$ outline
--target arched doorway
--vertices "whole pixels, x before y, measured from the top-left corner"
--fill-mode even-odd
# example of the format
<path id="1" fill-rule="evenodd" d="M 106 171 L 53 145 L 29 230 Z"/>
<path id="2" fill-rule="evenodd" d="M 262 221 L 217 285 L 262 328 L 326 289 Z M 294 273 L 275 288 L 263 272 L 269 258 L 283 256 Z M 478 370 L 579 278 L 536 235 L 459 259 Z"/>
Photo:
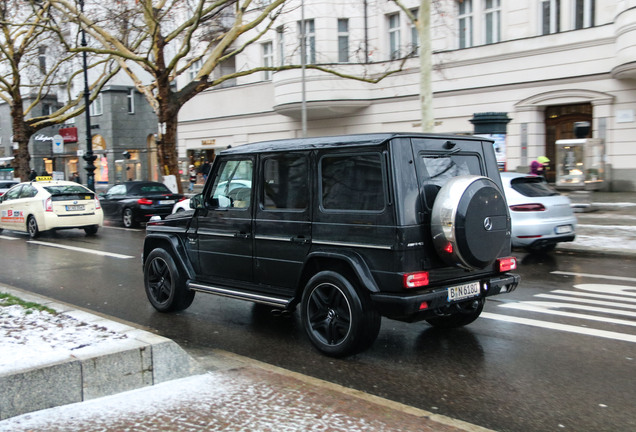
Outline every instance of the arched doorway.
<path id="1" fill-rule="evenodd" d="M 576 138 L 574 131 L 574 122 L 586 121 L 591 124 L 593 119 L 593 108 L 591 103 L 580 104 L 553 106 L 546 107 L 545 112 L 546 139 L 545 146 L 545 156 L 550 159 L 549 169 L 546 173 L 546 177 L 549 182 L 555 182 L 556 141 L 562 139 L 571 139 Z M 590 132 L 586 138 L 592 136 L 592 130 L 590 127 Z"/>

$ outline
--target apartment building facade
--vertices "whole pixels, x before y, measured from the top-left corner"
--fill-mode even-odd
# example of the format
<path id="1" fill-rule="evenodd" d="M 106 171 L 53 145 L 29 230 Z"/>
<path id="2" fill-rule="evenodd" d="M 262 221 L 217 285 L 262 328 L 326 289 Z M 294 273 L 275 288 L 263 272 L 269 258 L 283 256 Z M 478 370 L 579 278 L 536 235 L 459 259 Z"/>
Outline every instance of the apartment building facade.
<path id="1" fill-rule="evenodd" d="M 605 188 L 617 191 L 636 191 L 636 0 L 601 1 L 597 0 L 440 0 L 431 2 L 432 84 L 435 133 L 474 134 L 474 119 L 495 112 L 503 121 L 504 134 L 496 135 L 507 170 L 526 171 L 533 160 L 544 155 L 551 159 L 552 182 L 559 163 L 556 141 L 575 137 L 573 127 L 576 122 L 588 122 L 591 126 L 588 137 L 600 139 L 601 146 L 596 155 L 604 164 Z M 209 158 L 224 148 L 268 139 L 370 132 L 421 132 L 420 69 L 417 32 L 405 12 L 388 0 L 293 0 L 259 41 L 245 49 L 225 70 L 244 70 L 260 66 L 301 65 L 300 40 L 306 41 L 306 63 L 334 67 L 344 74 L 371 77 L 395 68 L 400 59 L 405 59 L 403 70 L 375 84 L 341 77 L 310 69 L 291 69 L 277 72 L 263 71 L 234 79 L 230 85 L 205 91 L 186 104 L 179 114 L 179 153 L 185 165 L 197 158 Z M 416 15 L 421 0 L 402 1 Z M 305 38 L 300 37 L 304 17 Z"/>

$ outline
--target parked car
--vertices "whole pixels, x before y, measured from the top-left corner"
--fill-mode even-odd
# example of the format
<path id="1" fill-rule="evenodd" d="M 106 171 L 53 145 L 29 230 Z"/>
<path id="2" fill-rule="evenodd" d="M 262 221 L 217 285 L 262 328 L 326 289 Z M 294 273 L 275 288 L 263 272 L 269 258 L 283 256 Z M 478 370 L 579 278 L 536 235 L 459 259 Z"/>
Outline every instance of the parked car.
<path id="1" fill-rule="evenodd" d="M 42 232 L 52 230 L 78 228 L 83 229 L 87 235 L 95 235 L 103 222 L 103 214 L 99 200 L 91 190 L 74 182 L 64 181 L 38 181 L 18 183 L 0 197 L 0 231 L 4 229 L 28 232 L 31 238 L 35 238 Z"/>
<path id="2" fill-rule="evenodd" d="M 0 196 L 1 196 L 11 188 L 19 183 L 18 181 L 8 180 L 0 180 Z"/>
<path id="3" fill-rule="evenodd" d="M 222 182 L 217 186 L 217 190 L 218 194 L 223 193 L 231 197 L 235 190 L 241 188 L 251 188 L 251 181 L 238 179 L 234 179 L 229 183 L 229 187 L 227 181 Z M 177 213 L 183 211 L 192 210 L 190 203 L 190 198 L 185 198 L 175 204 L 172 210 L 172 213 Z"/>
<path id="4" fill-rule="evenodd" d="M 345 356 L 364 350 L 372 344 L 379 333 L 382 316 L 407 322 L 424 320 L 439 328 L 465 326 L 479 317 L 487 297 L 515 290 L 520 276 L 509 272 L 517 267 L 515 258 L 510 255 L 510 220 L 491 139 L 420 134 L 365 134 L 322 138 L 293 139 L 243 145 L 227 149 L 217 155 L 202 193 L 192 197 L 193 212 L 180 212 L 164 220 L 148 222 L 142 256 L 145 292 L 152 306 L 160 312 L 180 311 L 190 306 L 197 292 L 228 296 L 291 311 L 299 306 L 301 322 L 313 346 L 329 356 Z M 249 181 L 237 188 L 219 187 L 237 179 Z"/>
<path id="5" fill-rule="evenodd" d="M 510 172 L 500 173 L 510 211 L 512 226 L 512 246 L 524 248 L 531 251 L 549 251 L 554 249 L 559 242 L 567 242 L 575 240 L 577 220 L 573 212 L 570 199 L 552 188 L 542 176 Z"/>
<path id="6" fill-rule="evenodd" d="M 174 193 L 163 183 L 151 181 L 129 181 L 124 183 L 112 186 L 106 193 L 101 195 L 100 199 L 105 216 L 112 220 L 119 221 L 127 228 L 138 226 L 140 222 L 145 222 L 154 216 L 164 217 L 170 214 L 175 203 L 182 199 L 183 195 Z"/>

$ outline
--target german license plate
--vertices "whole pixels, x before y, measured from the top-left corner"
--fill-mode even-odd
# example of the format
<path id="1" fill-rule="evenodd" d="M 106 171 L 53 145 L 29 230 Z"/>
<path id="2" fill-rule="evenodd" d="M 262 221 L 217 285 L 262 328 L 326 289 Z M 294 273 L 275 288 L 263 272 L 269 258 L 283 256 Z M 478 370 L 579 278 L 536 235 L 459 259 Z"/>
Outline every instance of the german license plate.
<path id="1" fill-rule="evenodd" d="M 478 296 L 480 293 L 480 282 L 471 282 L 471 283 L 450 287 L 447 289 L 448 295 L 448 301 L 452 302 L 474 297 Z"/>
<path id="2" fill-rule="evenodd" d="M 157 203 L 159 203 L 159 205 L 163 205 L 174 204 L 175 202 L 175 200 L 161 200 Z"/>
<path id="3" fill-rule="evenodd" d="M 66 210 L 69 211 L 81 211 L 85 210 L 85 206 L 83 205 L 66 205 Z"/>
<path id="4" fill-rule="evenodd" d="M 563 234 L 570 233 L 574 230 L 573 229 L 572 225 L 560 225 L 562 226 L 557 226 L 555 229 L 556 234 Z"/>

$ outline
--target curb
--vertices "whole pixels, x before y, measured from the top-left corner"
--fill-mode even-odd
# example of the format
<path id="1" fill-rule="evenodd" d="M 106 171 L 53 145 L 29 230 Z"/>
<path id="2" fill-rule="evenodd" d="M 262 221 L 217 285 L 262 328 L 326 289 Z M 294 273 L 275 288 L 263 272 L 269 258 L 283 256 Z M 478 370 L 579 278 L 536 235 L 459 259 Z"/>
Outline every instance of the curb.
<path id="1" fill-rule="evenodd" d="M 45 297 L 11 287 L 1 286 L 0 290 L 25 300 L 41 304 L 87 324 L 94 324 L 127 337 L 108 349 L 88 347 L 77 349 L 72 357 L 67 360 L 41 366 L 15 370 L 8 373 L 0 374 L 0 420 L 35 411 L 97 398 L 202 373 L 203 371 L 193 358 L 172 340 L 81 310 Z"/>

